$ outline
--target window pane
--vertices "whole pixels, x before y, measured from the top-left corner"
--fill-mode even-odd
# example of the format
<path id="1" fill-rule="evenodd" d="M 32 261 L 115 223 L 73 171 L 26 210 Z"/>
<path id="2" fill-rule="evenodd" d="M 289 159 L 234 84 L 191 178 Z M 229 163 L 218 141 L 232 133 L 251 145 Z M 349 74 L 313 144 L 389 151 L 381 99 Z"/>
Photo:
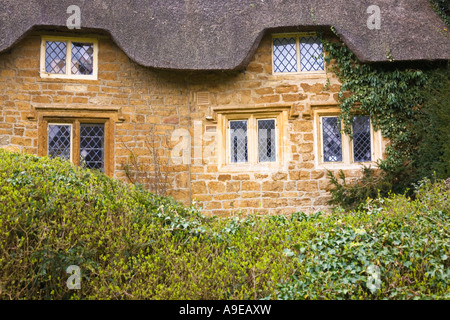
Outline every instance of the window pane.
<path id="1" fill-rule="evenodd" d="M 272 162 L 276 161 L 276 149 L 275 126 L 275 120 L 271 119 L 272 120 L 258 120 L 258 142 L 259 162 Z"/>
<path id="2" fill-rule="evenodd" d="M 273 38 L 273 46 L 274 68 L 274 72 L 297 72 L 297 55 L 296 38 Z"/>
<path id="3" fill-rule="evenodd" d="M 324 71 L 323 46 L 320 37 L 300 37 L 300 57 L 301 71 Z"/>
<path id="4" fill-rule="evenodd" d="M 80 124 L 80 162 L 88 167 L 86 168 L 104 170 L 104 124 Z"/>
<path id="5" fill-rule="evenodd" d="M 342 139 L 340 131 L 340 125 L 338 125 L 338 117 L 322 117 L 322 126 L 323 148 L 324 162 L 338 162 L 342 161 Z"/>
<path id="6" fill-rule="evenodd" d="M 70 160 L 71 156 L 71 125 L 49 124 L 48 127 L 48 155 L 52 158 L 59 157 L 65 160 Z"/>
<path id="7" fill-rule="evenodd" d="M 47 41 L 46 44 L 45 68 L 45 72 L 56 74 L 66 74 L 66 50 L 67 52 L 66 42 L 51 41 Z"/>
<path id="8" fill-rule="evenodd" d="M 354 117 L 353 130 L 353 145 L 354 161 L 357 162 L 371 161 L 371 143 L 370 122 L 370 118 L 367 116 L 358 116 Z"/>
<path id="9" fill-rule="evenodd" d="M 84 43 L 72 42 L 72 55 L 71 70 L 72 74 L 81 75 L 93 75 L 93 53 L 94 47 L 92 43 Z"/>
<path id="10" fill-rule="evenodd" d="M 230 121 L 230 148 L 231 162 L 233 163 L 244 162 L 248 162 L 248 156 L 247 121 Z"/>

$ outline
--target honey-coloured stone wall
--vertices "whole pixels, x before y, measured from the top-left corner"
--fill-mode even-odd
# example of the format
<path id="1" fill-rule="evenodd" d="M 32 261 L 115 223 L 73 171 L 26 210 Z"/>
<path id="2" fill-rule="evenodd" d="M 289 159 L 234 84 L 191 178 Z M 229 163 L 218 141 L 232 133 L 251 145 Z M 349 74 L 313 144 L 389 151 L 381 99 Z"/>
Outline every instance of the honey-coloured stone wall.
<path id="1" fill-rule="evenodd" d="M 133 171 L 136 182 L 147 182 L 149 186 L 156 183 L 170 195 L 187 204 L 197 199 L 206 214 L 214 215 L 249 214 L 287 214 L 299 211 L 311 212 L 327 208 L 329 184 L 325 169 L 317 169 L 315 162 L 315 145 L 314 122 L 311 109 L 336 106 L 340 83 L 333 73 L 311 74 L 272 74 L 272 37 L 268 34 L 263 38 L 253 58 L 245 70 L 232 72 L 206 71 L 200 72 L 159 70 L 143 67 L 129 59 L 109 37 L 101 35 L 82 35 L 83 38 L 94 37 L 98 39 L 98 80 L 43 79 L 39 76 L 41 35 L 51 35 L 36 32 L 28 35 L 10 50 L 0 54 L 0 147 L 13 151 L 36 154 L 43 148 L 39 134 L 40 112 L 57 107 L 77 112 L 117 114 L 112 121 L 113 129 L 111 148 L 112 160 L 112 176 L 129 182 L 125 168 L 133 168 L 134 160 L 139 166 L 140 172 Z M 220 164 L 219 155 L 223 146 L 218 144 L 221 128 L 217 118 L 226 108 L 245 110 L 263 109 L 267 111 L 283 108 L 289 113 L 282 138 L 285 145 L 283 160 L 276 168 L 262 167 L 234 168 Z M 344 170 L 349 177 L 357 177 L 360 173 L 359 167 Z M 206 99 L 200 99 L 201 94 L 206 94 Z M 184 142 L 185 148 L 179 151 Z"/>

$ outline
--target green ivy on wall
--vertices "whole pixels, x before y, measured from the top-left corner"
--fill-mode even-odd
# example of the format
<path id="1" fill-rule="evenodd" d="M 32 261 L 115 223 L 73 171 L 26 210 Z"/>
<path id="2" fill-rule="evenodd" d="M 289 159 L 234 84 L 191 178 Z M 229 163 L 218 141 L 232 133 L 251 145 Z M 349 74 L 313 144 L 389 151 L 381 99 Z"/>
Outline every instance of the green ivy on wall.
<path id="1" fill-rule="evenodd" d="M 387 157 L 383 160 L 379 161 L 378 165 L 382 172 L 382 180 L 379 175 L 374 183 L 360 185 L 370 185 L 373 191 L 353 193 L 356 198 L 361 194 L 374 193 L 381 184 L 384 191 L 403 192 L 424 177 L 432 175 L 435 170 L 439 170 L 439 178 L 447 178 L 450 174 L 450 160 L 446 158 L 450 131 L 442 121 L 442 116 L 436 116 L 438 109 L 440 114 L 450 113 L 450 98 L 448 94 L 450 74 L 448 63 L 424 62 L 418 63 L 393 62 L 392 56 L 389 63 L 367 64 L 360 63 L 354 54 L 341 42 L 332 42 L 323 40 L 327 63 L 334 59 L 332 70 L 339 78 L 342 83 L 339 98 L 341 113 L 340 117 L 345 124 L 344 131 L 351 136 L 352 113 L 356 110 L 370 116 L 375 129 L 380 130 L 384 137 L 389 138 L 389 144 L 386 150 Z M 338 197 L 334 197 L 334 203 L 340 203 Z M 365 199 L 355 199 L 351 203 L 356 203 Z M 337 179 L 331 179 L 336 185 Z M 342 193 L 342 186 L 337 188 Z M 432 90 L 434 94 L 426 94 Z M 384 187 L 390 185 L 389 190 Z M 425 152 L 429 149 L 434 152 Z"/>

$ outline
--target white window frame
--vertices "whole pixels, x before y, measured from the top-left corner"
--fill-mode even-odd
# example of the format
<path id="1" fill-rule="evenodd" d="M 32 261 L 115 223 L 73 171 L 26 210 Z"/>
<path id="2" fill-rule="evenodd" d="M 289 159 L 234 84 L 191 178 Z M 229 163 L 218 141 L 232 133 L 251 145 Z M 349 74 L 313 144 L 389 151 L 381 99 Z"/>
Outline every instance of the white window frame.
<path id="1" fill-rule="evenodd" d="M 266 117 L 262 117 L 260 118 L 255 118 L 256 122 L 255 130 L 256 134 L 256 147 L 257 153 L 256 151 L 257 162 L 260 163 L 276 163 L 278 160 L 279 149 L 278 147 L 279 143 L 278 132 L 278 127 L 277 118 L 273 117 L 265 118 Z M 259 132 L 258 127 L 259 129 L 259 121 L 263 121 L 264 120 L 274 120 L 275 142 L 275 161 L 259 161 L 259 135 L 258 137 Z"/>
<path id="2" fill-rule="evenodd" d="M 321 162 L 326 164 L 343 163 L 349 162 L 350 159 L 346 159 L 348 155 L 348 153 L 346 139 L 345 135 L 341 131 L 341 145 L 342 161 L 325 161 L 323 152 L 324 148 L 323 141 L 323 123 L 322 119 L 325 118 L 335 118 L 338 116 L 334 115 L 321 115 L 319 119 L 319 124 L 320 156 L 320 160 Z M 342 126 L 342 120 L 341 122 L 341 128 Z"/>
<path id="3" fill-rule="evenodd" d="M 54 122 L 49 122 L 47 126 L 47 153 L 48 155 L 48 150 L 50 150 L 50 140 L 48 136 L 49 129 L 50 125 L 65 126 L 69 126 L 70 128 L 70 157 L 69 161 L 73 163 L 73 140 L 74 138 L 73 125 L 72 123 Z"/>
<path id="4" fill-rule="evenodd" d="M 91 80 L 98 80 L 98 40 L 94 38 L 61 37 L 46 36 L 42 36 L 41 39 L 40 62 L 40 78 L 68 79 Z M 71 73 L 72 60 L 72 42 L 93 43 L 93 71 L 92 75 L 77 75 Z M 66 42 L 66 74 L 47 73 L 45 68 L 46 56 L 46 43 L 50 41 Z"/>
<path id="5" fill-rule="evenodd" d="M 323 49 L 323 56 L 324 70 L 310 71 L 301 71 L 301 63 L 300 58 L 301 60 L 300 49 L 300 38 L 305 37 L 318 37 L 317 33 L 313 32 L 309 32 L 307 33 L 281 33 L 272 35 L 272 41 L 271 45 L 272 49 L 271 51 L 272 61 L 272 74 L 275 75 L 300 75 L 298 74 L 305 75 L 322 75 L 326 74 L 327 70 L 327 64 L 325 58 L 325 52 Z M 275 72 L 274 48 L 273 40 L 276 38 L 296 38 L 296 44 L 297 66 L 297 72 Z"/>
<path id="6" fill-rule="evenodd" d="M 232 119 L 228 120 L 227 127 L 227 136 L 226 140 L 227 148 L 227 165 L 253 165 L 276 164 L 278 160 L 279 150 L 277 123 L 276 117 L 267 117 L 263 115 L 251 115 L 242 118 Z M 259 162 L 259 152 L 258 121 L 262 120 L 275 120 L 275 161 Z M 247 144 L 248 158 L 247 162 L 231 162 L 231 134 L 230 123 L 235 121 L 247 121 Z"/>
<path id="7" fill-rule="evenodd" d="M 353 141 L 350 136 L 341 131 L 342 147 L 342 161 L 338 162 L 325 162 L 323 156 L 323 135 L 322 118 L 329 117 L 339 117 L 339 112 L 336 108 L 332 108 L 329 110 L 314 111 L 314 138 L 315 142 L 314 144 L 315 164 L 316 168 L 325 169 L 359 169 L 362 165 L 374 167 L 377 167 L 377 160 L 381 159 L 384 149 L 384 142 L 380 131 L 375 131 L 372 124 L 372 119 L 370 122 L 371 146 L 371 161 L 359 162 L 354 162 Z M 341 121 L 341 130 L 344 128 L 344 123 Z M 356 117 L 358 114 L 354 114 Z"/>
<path id="8" fill-rule="evenodd" d="M 250 119 L 248 118 L 243 118 L 241 119 L 236 119 L 228 120 L 226 132 L 227 132 L 227 137 L 226 141 L 227 145 L 227 164 L 234 165 L 236 165 L 250 163 L 250 154 L 251 152 L 250 147 L 251 143 L 250 138 L 250 132 L 251 128 Z M 247 125 L 247 133 L 246 131 L 247 137 L 247 162 L 232 162 L 231 145 L 231 132 L 230 123 L 233 122 L 239 122 L 242 121 L 246 121 Z"/>

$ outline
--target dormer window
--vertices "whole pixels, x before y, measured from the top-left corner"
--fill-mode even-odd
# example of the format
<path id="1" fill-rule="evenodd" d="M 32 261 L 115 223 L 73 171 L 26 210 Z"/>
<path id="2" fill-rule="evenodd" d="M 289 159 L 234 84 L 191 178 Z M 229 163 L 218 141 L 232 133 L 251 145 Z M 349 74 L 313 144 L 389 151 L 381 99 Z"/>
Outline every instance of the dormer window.
<path id="1" fill-rule="evenodd" d="M 320 73 L 325 71 L 325 64 L 323 54 L 323 46 L 321 40 L 321 38 L 314 33 L 307 33 L 303 34 L 279 34 L 273 36 L 273 72 L 277 74 L 280 73 Z"/>
<path id="2" fill-rule="evenodd" d="M 76 38 L 48 37 L 43 37 L 41 45 L 41 65 L 40 74 L 42 78 L 56 78 L 77 79 L 96 80 L 98 71 L 97 68 L 98 62 L 97 58 L 98 54 L 98 43 L 96 39 Z"/>

